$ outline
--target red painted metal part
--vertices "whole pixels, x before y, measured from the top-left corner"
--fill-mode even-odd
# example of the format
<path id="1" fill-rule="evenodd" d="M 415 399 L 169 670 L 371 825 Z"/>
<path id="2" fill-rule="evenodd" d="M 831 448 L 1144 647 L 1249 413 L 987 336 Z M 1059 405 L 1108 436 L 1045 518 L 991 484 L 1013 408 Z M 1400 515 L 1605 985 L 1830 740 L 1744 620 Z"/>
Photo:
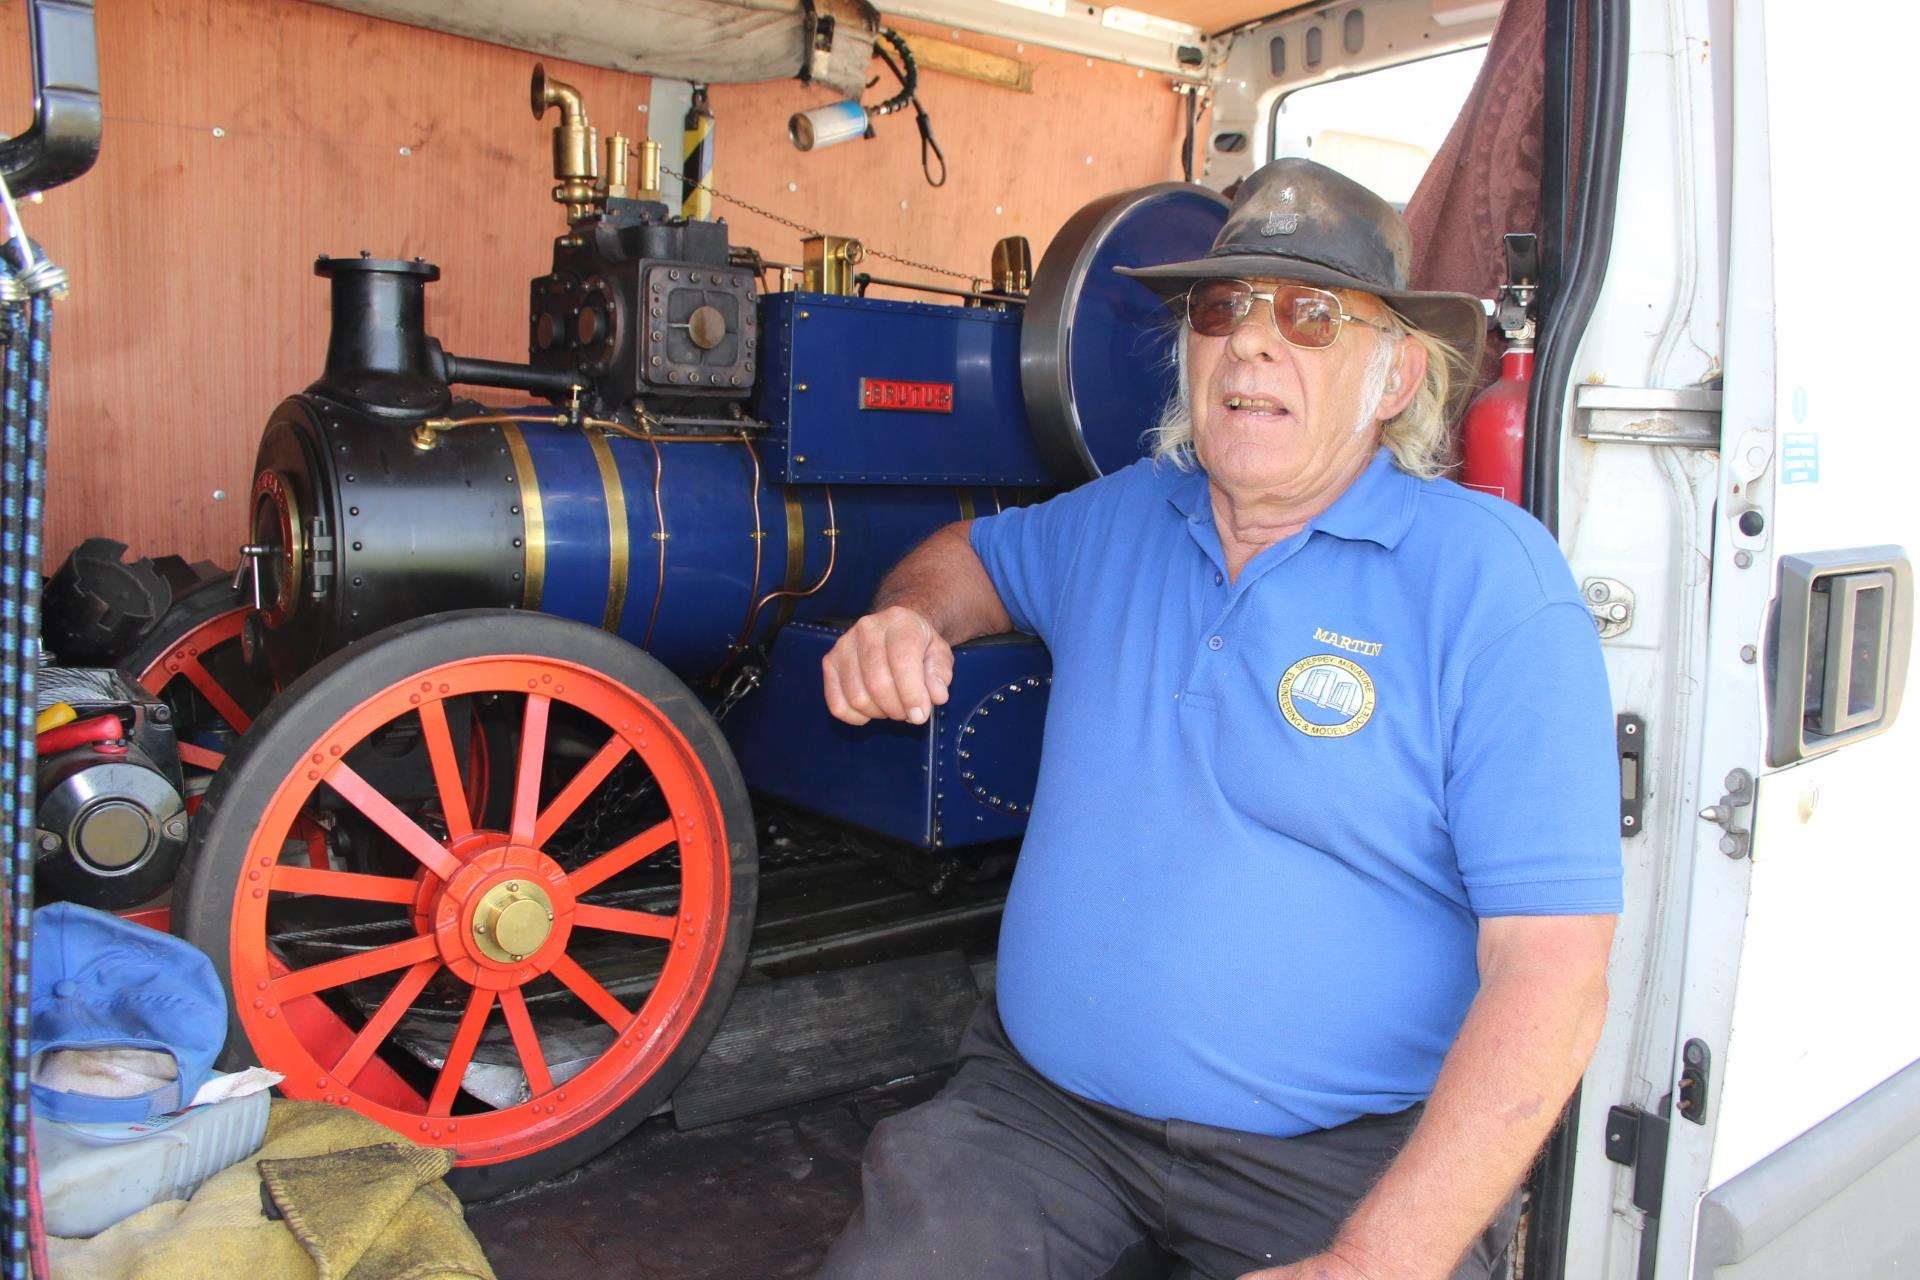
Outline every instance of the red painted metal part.
<path id="1" fill-rule="evenodd" d="M 1476 396 L 1468 409 L 1462 425 L 1462 451 L 1461 484 L 1523 505 L 1527 403 L 1534 356 L 1532 348 L 1510 348 L 1502 355 L 1499 378 Z"/>
<path id="2" fill-rule="evenodd" d="M 36 750 L 38 755 L 45 757 L 89 743 L 119 741 L 126 737 L 125 727 L 117 716 L 109 713 L 71 722 L 39 733 L 36 739 Z"/>
<path id="3" fill-rule="evenodd" d="M 353 1041 L 355 1032 L 320 999 L 311 995 L 290 1000 L 282 1006 L 288 1029 L 322 1053 L 330 1056 L 345 1052 Z M 355 1087 L 365 1096 L 389 1107 L 416 1110 L 424 1107 L 424 1101 L 408 1082 L 385 1062 L 375 1058 L 358 1077 Z M 287 967 L 278 955 L 270 955 L 269 964 L 275 974 L 286 974 Z"/>
<path id="4" fill-rule="evenodd" d="M 121 918 L 163 933 L 171 931 L 171 910 L 170 905 L 154 906 L 115 913 Z"/>
<path id="5" fill-rule="evenodd" d="M 167 651 L 138 673 L 138 682 L 151 694 L 159 697 L 174 679 L 185 679 L 199 691 L 236 733 L 244 732 L 252 721 L 231 693 L 206 669 L 201 659 L 218 646 L 237 641 L 249 609 L 243 606 L 217 615 L 188 631 Z"/>
<path id="6" fill-rule="evenodd" d="M 451 661 L 370 695 L 309 748 L 304 767 L 282 781 L 248 847 L 232 910 L 230 965 L 240 1020 L 259 1061 L 284 1075 L 285 1094 L 348 1105 L 420 1142 L 449 1147 L 463 1166 L 489 1164 L 533 1154 L 582 1133 L 612 1112 L 665 1062 L 698 1013 L 718 966 L 731 895 L 728 846 L 719 797 L 691 746 L 652 703 L 595 671 L 543 656 L 498 656 Z M 401 942 L 287 971 L 267 937 L 267 902 L 281 892 L 408 905 L 414 934 Z M 507 831 L 479 828 L 470 791 L 472 769 L 460 771 L 442 705 L 445 699 L 502 691 L 527 694 Z M 654 776 L 671 817 L 568 872 L 547 854 L 543 845 L 628 755 L 637 755 Z M 410 877 L 363 875 L 281 861 L 304 807 L 320 787 L 331 788 L 419 863 Z M 386 1068 L 376 1051 L 430 979 L 444 973 L 462 985 L 468 1000 L 430 1097 L 398 1096 L 377 1073 Z M 350 750 L 390 721 L 417 713 L 449 836 L 439 840 L 343 762 Z M 562 1084 L 552 1082 L 522 988 L 549 973 L 611 1026 L 615 1039 L 601 1056 Z M 480 949 L 474 923 L 487 893 L 511 882 L 535 884 L 553 904 L 550 933 L 533 952 L 505 963 Z M 532 1098 L 508 1108 L 454 1114 L 459 1084 L 497 1004 L 529 1082 Z M 570 950 L 582 930 L 613 932 L 666 950 L 659 979 L 641 1007 L 630 1009 L 580 964 Z M 680 854 L 679 913 L 665 916 L 581 901 L 583 895 L 673 843 Z M 543 807 L 539 800 L 547 758 L 548 715 L 554 701 L 586 713 L 606 728 L 608 740 Z M 385 973 L 395 975 L 389 994 L 361 1027 L 348 1027 L 314 993 Z"/>

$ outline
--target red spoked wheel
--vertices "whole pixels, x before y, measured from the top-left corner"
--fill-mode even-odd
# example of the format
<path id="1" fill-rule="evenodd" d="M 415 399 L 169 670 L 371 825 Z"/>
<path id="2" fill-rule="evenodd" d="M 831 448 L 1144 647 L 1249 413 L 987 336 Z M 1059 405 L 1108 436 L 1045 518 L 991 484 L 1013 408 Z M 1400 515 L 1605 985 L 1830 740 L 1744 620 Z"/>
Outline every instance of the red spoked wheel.
<path id="1" fill-rule="evenodd" d="M 272 685 L 246 664 L 241 653 L 240 633 L 251 608 L 245 597 L 223 578 L 205 583 L 182 596 L 120 665 L 148 692 L 167 701 L 172 711 L 182 759 L 190 777 L 217 771 L 232 740 L 245 732 L 273 695 Z M 197 805 L 197 795 L 188 795 L 189 812 Z"/>
<path id="2" fill-rule="evenodd" d="M 591 1157 L 664 1102 L 716 1029 L 745 960 L 757 884 L 753 829 L 743 784 L 718 728 L 687 687 L 637 648 L 580 623 L 509 611 L 472 611 L 401 624 L 321 664 L 278 698 L 227 761 L 203 804 L 176 899 L 176 929 L 214 957 L 233 1000 L 228 1061 L 252 1060 L 285 1074 L 284 1093 L 349 1105 L 416 1140 L 453 1150 L 455 1189 L 475 1199 L 560 1173 Z M 309 864 L 301 823 L 326 827 L 345 870 Z"/>

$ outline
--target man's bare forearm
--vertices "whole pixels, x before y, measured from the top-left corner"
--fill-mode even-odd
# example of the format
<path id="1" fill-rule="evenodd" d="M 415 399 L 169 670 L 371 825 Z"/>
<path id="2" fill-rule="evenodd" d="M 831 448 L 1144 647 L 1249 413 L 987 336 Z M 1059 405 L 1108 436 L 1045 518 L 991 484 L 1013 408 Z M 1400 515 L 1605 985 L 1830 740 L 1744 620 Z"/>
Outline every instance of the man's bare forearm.
<path id="1" fill-rule="evenodd" d="M 1588 1063 L 1602 1028 L 1606 1003 L 1605 944 L 1613 928 L 1610 921 L 1593 926 L 1604 931 L 1597 957 L 1533 956 L 1488 971 L 1409 1142 L 1341 1230 L 1331 1252 L 1374 1280 L 1443 1280 L 1517 1188 Z"/>
<path id="2" fill-rule="evenodd" d="M 985 635 L 998 634 L 1013 629 L 1009 615 L 969 540 L 970 520 L 944 526 L 916 548 L 887 575 L 876 594 L 873 606 L 874 613 L 890 607 L 903 606 L 925 617 L 950 646 Z"/>

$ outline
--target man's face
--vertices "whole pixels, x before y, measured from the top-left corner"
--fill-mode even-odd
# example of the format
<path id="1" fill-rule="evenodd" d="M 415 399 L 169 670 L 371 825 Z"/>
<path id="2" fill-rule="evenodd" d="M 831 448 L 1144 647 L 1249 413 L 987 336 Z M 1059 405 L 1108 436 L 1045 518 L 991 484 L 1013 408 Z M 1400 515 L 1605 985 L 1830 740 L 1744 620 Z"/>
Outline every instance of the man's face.
<path id="1" fill-rule="evenodd" d="M 1343 487 L 1364 465 L 1378 443 L 1380 423 L 1398 413 L 1411 398 L 1425 367 L 1413 368 L 1420 354 L 1416 345 L 1363 324 L 1344 322 L 1334 344 L 1324 349 L 1295 348 L 1280 337 L 1267 299 L 1255 298 L 1249 312 L 1227 337 L 1208 337 L 1188 331 L 1187 372 L 1196 454 L 1213 482 L 1225 489 L 1305 500 L 1332 486 Z M 1389 366 L 1385 395 L 1371 409 L 1365 402 L 1381 389 L 1366 387 L 1368 367 L 1380 342 L 1401 346 Z M 1368 294 L 1337 292 L 1344 311 L 1367 320 L 1383 322 L 1388 314 L 1384 304 Z M 1285 281 L 1253 280 L 1255 290 L 1266 293 Z"/>

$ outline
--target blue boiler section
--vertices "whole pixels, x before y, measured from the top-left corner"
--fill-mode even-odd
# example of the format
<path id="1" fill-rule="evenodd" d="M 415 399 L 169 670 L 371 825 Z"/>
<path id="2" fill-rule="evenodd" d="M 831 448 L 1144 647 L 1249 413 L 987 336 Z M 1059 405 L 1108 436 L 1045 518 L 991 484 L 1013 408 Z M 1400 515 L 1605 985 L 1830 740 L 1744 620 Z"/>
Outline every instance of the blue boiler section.
<path id="1" fill-rule="evenodd" d="M 767 469 L 763 442 L 733 438 L 639 440 L 600 432 L 527 422 L 500 428 L 518 471 L 526 518 L 523 606 L 583 621 L 620 634 L 684 676 L 701 679 L 722 667 L 736 643 L 764 644 L 784 621 L 850 617 L 865 611 L 881 579 L 913 546 L 944 524 L 997 510 L 1023 498 L 1023 491 L 986 487 L 778 485 Z"/>

